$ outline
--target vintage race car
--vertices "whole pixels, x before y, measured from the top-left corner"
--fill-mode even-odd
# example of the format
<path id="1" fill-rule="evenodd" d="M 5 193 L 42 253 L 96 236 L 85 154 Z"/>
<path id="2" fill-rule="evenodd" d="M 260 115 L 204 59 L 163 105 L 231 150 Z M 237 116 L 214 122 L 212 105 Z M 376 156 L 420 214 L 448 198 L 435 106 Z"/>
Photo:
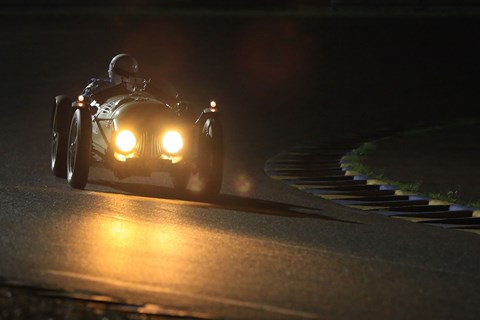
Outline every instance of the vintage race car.
<path id="1" fill-rule="evenodd" d="M 216 196 L 221 189 L 223 173 L 223 132 L 216 103 L 212 101 L 209 107 L 200 112 L 194 112 L 191 104 L 184 102 L 167 103 L 156 95 L 154 90 L 149 90 L 149 81 L 139 78 L 135 78 L 103 91 L 89 99 L 81 95 L 75 101 L 65 96 L 56 96 L 52 116 L 51 170 L 56 177 L 66 178 L 72 188 L 82 189 L 86 186 L 90 165 L 100 165 L 111 170 L 117 178 L 122 179 L 131 176 L 148 176 L 155 172 L 169 172 L 174 186 L 178 191 L 201 197 Z"/>

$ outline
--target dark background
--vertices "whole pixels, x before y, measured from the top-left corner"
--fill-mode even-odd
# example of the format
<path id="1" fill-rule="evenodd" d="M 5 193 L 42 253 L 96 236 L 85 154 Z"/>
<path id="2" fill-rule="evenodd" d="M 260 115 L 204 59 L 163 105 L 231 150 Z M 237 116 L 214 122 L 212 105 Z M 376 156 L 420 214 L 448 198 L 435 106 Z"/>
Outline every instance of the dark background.
<path id="1" fill-rule="evenodd" d="M 49 114 L 52 96 L 63 93 L 76 96 L 92 76 L 105 76 L 110 58 L 120 52 L 129 52 L 139 60 L 141 73 L 151 78 L 167 80 L 178 88 L 182 99 L 191 100 L 202 106 L 212 99 L 217 99 L 228 125 L 234 151 L 243 156 L 254 150 L 266 158 L 286 147 L 306 141 L 331 139 L 351 135 L 358 138 L 385 128 L 398 130 L 478 115 L 477 108 L 477 76 L 479 72 L 479 19 L 475 16 L 404 15 L 392 17 L 381 13 L 374 16 L 352 16 L 287 14 L 278 16 L 271 14 L 209 14 L 196 11 L 190 14 L 118 15 L 115 10 L 108 14 L 49 14 L 12 16 L 7 14 L 2 17 L 3 46 L 1 68 L 8 77 L 6 90 L 15 94 L 26 91 L 25 101 L 14 100 L 1 105 L 5 115 L 16 114 L 31 105 L 41 114 Z M 263 138 L 252 140 L 243 151 L 241 131 L 251 131 L 248 136 Z M 270 153 L 264 144 L 277 145 Z M 38 117 L 47 126 L 49 117 Z M 278 135 L 279 131 L 287 131 L 287 135 Z"/>

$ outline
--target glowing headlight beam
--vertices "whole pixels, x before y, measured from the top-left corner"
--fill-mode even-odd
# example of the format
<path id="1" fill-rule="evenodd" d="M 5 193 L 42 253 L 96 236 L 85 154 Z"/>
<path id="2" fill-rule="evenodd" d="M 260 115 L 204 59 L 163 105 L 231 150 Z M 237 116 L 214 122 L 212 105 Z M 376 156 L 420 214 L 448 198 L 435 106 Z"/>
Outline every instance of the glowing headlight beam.
<path id="1" fill-rule="evenodd" d="M 117 135 L 115 140 L 116 144 L 116 145 L 120 151 L 124 152 L 128 152 L 132 151 L 135 147 L 137 142 L 134 134 L 131 132 L 127 130 L 121 130 Z"/>
<path id="2" fill-rule="evenodd" d="M 181 135 L 176 131 L 168 131 L 163 137 L 162 142 L 163 148 L 169 153 L 174 154 L 180 151 L 183 147 L 183 139 Z"/>

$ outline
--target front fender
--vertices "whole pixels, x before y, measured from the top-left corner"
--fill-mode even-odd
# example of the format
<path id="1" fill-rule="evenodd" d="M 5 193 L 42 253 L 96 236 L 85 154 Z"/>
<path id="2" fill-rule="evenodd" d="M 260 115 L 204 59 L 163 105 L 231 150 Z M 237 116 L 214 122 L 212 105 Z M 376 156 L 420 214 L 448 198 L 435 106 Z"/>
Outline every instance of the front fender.
<path id="1" fill-rule="evenodd" d="M 194 143 L 192 147 L 193 159 L 197 159 L 201 153 L 207 149 L 213 148 L 219 151 L 219 152 L 223 152 L 223 131 L 219 113 L 216 109 L 213 112 L 211 108 L 206 108 L 200 115 L 196 121 L 193 132 L 193 139 Z"/>
<path id="2" fill-rule="evenodd" d="M 208 119 L 219 120 L 219 118 L 220 116 L 218 111 L 214 109 L 210 108 L 207 108 L 203 110 L 200 115 L 195 122 L 195 125 L 199 125 L 203 126 L 203 125 Z"/>

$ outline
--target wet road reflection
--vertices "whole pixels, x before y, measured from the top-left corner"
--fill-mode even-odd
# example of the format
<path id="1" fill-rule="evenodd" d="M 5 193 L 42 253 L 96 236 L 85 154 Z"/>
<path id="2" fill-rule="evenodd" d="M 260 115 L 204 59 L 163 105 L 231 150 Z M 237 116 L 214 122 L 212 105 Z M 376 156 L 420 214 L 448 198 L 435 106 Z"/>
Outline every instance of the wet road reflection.
<path id="1" fill-rule="evenodd" d="M 177 225 L 180 221 L 176 216 L 181 207 L 172 208 L 173 205 L 160 203 L 148 204 L 149 208 L 145 209 L 138 198 L 121 195 L 96 193 L 100 198 L 91 202 L 100 202 L 101 211 L 93 211 L 89 208 L 85 208 L 85 212 L 77 212 L 78 218 L 75 238 L 83 239 L 82 246 L 78 251 L 69 251 L 67 260 L 76 261 L 79 257 L 79 252 L 84 258 L 81 263 L 87 274 L 94 274 L 111 278 L 125 279 L 126 274 L 128 280 L 141 280 L 145 275 L 145 270 L 155 271 L 156 276 L 150 275 L 146 278 L 160 283 L 165 280 L 174 281 L 181 278 L 177 274 L 183 270 L 178 264 L 183 260 L 188 259 L 192 253 L 189 245 L 185 240 L 186 233 L 191 237 L 197 231 Z M 137 214 L 145 210 L 147 214 Z"/>
<path id="2" fill-rule="evenodd" d="M 317 284 L 292 273 L 297 262 L 292 256 L 316 255 L 315 251 L 266 238 L 257 238 L 230 232 L 209 224 L 197 223 L 190 215 L 202 217 L 211 215 L 211 208 L 221 211 L 222 204 L 201 203 L 185 200 L 163 199 L 149 197 L 101 192 L 84 191 L 71 193 L 76 197 L 69 205 L 73 212 L 74 224 L 70 213 L 58 222 L 65 226 L 61 231 L 59 239 L 69 238 L 68 243 L 57 243 L 57 259 L 55 264 L 49 263 L 43 270 L 50 281 L 85 289 L 116 295 L 122 292 L 145 294 L 150 297 L 158 296 L 163 306 L 176 307 L 188 305 L 197 311 L 212 311 L 235 308 L 247 309 L 257 315 L 263 312 L 288 317 L 314 318 L 316 314 L 282 307 L 281 300 L 295 293 L 289 291 L 289 286 L 282 286 L 265 298 L 261 292 L 276 284 L 275 276 L 271 281 L 261 280 L 275 272 L 280 278 L 287 272 L 290 278 L 288 282 L 302 282 L 303 290 L 311 291 Z M 332 262 L 326 263 L 323 257 L 315 257 L 312 263 L 331 268 Z M 47 228 L 42 231 L 43 235 L 58 234 L 58 230 Z M 297 208 L 283 204 L 285 212 L 294 213 Z M 238 200 L 237 207 L 247 205 Z M 250 206 L 256 202 L 245 200 Z M 249 252 L 255 247 L 255 256 Z M 262 287 L 257 293 L 252 289 Z M 90 199 L 85 206 L 85 197 Z M 225 201 L 233 201 L 227 197 Z"/>
<path id="3" fill-rule="evenodd" d="M 380 283 L 386 277 L 400 280 L 383 283 L 382 288 L 375 288 L 379 296 L 398 290 L 398 282 L 405 283 L 404 288 L 416 288 L 418 284 L 435 286 L 439 293 L 442 285 L 433 274 L 431 282 L 426 275 L 433 271 L 423 265 L 395 263 L 377 257 L 370 249 L 372 244 L 342 247 L 339 243 L 343 237 L 353 233 L 356 239 L 372 231 L 372 226 L 313 219 L 314 209 L 282 203 L 224 195 L 215 203 L 196 202 L 191 200 L 145 195 L 163 190 L 153 186 L 128 183 L 136 194 L 110 190 L 84 191 L 72 190 L 68 186 L 52 187 L 12 186 L 1 191 L 18 199 L 29 199 L 13 203 L 12 210 L 27 214 L 0 216 L 5 236 L 15 242 L 0 242 L 0 246 L 8 254 L 1 257 L 18 268 L 0 271 L 10 279 L 29 279 L 23 274 L 31 274 L 34 280 L 40 273 L 43 285 L 110 295 L 135 303 L 155 303 L 167 308 L 204 312 L 235 318 L 313 318 L 326 313 L 342 318 L 343 313 L 359 309 L 370 310 L 372 303 L 367 293 L 373 292 L 371 283 Z M 476 291 L 478 282 L 458 274 L 450 274 L 456 285 L 469 286 L 467 290 Z M 405 307 L 407 303 L 391 311 L 394 315 Z M 9 255 L 5 247 L 12 247 L 16 255 Z M 50 212 L 45 214 L 45 203 L 49 204 Z M 329 279 L 336 279 L 334 286 Z"/>

